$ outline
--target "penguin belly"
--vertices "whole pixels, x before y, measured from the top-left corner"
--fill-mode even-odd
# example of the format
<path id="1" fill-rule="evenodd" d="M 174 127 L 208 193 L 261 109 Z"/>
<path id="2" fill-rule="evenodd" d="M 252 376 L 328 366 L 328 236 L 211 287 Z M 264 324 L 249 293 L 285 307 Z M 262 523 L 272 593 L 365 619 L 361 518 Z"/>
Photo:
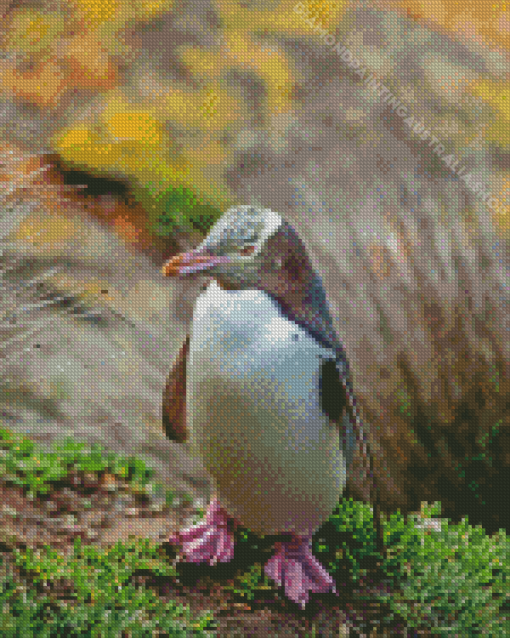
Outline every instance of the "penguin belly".
<path id="1" fill-rule="evenodd" d="M 188 424 L 192 450 L 199 455 L 213 479 L 218 497 L 230 514 L 252 531 L 262 534 L 290 533 L 311 534 L 331 515 L 345 486 L 346 471 L 337 428 L 321 409 L 319 397 L 320 370 L 324 361 L 335 358 L 334 352 L 322 346 L 302 328 L 284 316 L 276 302 L 261 290 L 225 291 L 213 281 L 197 300 L 194 310 L 187 377 Z"/>

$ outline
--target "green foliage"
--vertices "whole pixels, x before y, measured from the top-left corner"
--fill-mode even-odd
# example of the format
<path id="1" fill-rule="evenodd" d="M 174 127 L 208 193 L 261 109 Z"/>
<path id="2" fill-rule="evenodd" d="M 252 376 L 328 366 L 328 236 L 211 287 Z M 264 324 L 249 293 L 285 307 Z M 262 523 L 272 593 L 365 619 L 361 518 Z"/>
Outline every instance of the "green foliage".
<path id="1" fill-rule="evenodd" d="M 404 621 L 408 628 L 432 628 L 435 634 L 473 636 L 487 634 L 495 637 L 508 635 L 508 606 L 510 599 L 509 541 L 504 531 L 489 537 L 481 527 L 472 528 L 465 519 L 456 526 L 441 518 L 431 530 L 433 519 L 441 514 L 440 503 L 422 507 L 421 516 L 409 515 L 407 520 L 398 511 L 382 522 L 387 554 L 384 560 L 377 554 L 371 506 L 348 499 L 341 501 L 326 525 L 333 531 L 327 534 L 322 528 L 314 535 L 313 550 L 334 577 L 347 564 L 353 583 L 364 580 L 368 560 L 379 559 L 392 592 L 376 594 L 391 610 L 383 622 Z M 193 620 L 188 610 L 176 604 L 163 602 L 150 587 L 133 585 L 133 577 L 140 573 L 170 579 L 175 578 L 175 571 L 164 554 L 150 540 L 140 539 L 117 543 L 106 550 L 85 544 L 77 537 L 70 555 L 65 556 L 53 548 L 12 550 L 13 563 L 18 574 L 0 559 L 0 634 L 7 637 L 52 636 L 58 631 L 74 636 L 119 636 L 124 631 L 133 636 L 152 636 L 155 630 L 167 632 L 171 636 L 207 635 L 213 625 L 211 612 Z M 48 492 L 56 481 L 64 480 L 69 472 L 101 473 L 106 471 L 121 476 L 132 484 L 146 485 L 153 472 L 135 458 L 126 459 L 69 439 L 50 452 L 43 452 L 28 438 L 0 428 L 0 466 L 4 481 L 25 487 L 34 494 Z M 265 577 L 262 566 L 272 542 L 271 537 L 260 537 L 240 527 L 236 532 L 237 552 L 254 555 L 253 564 L 223 587 L 247 601 L 257 600 L 261 590 L 275 589 L 275 585 Z M 53 587 L 67 586 L 65 601 L 54 593 Z M 173 492 L 166 489 L 167 504 L 175 498 Z M 151 492 L 165 490 L 156 485 Z"/>
<path id="2" fill-rule="evenodd" d="M 171 601 L 165 604 L 150 588 L 135 586 L 131 581 L 137 573 L 149 571 L 160 576 L 175 576 L 175 572 L 166 559 L 159 556 L 158 548 L 148 540 L 136 540 L 125 543 L 119 542 L 106 550 L 84 545 L 77 538 L 71 556 L 64 556 L 49 547 L 37 552 L 29 549 L 23 552 L 14 549 L 15 563 L 26 576 L 28 587 L 20 586 L 6 568 L 0 578 L 0 623 L 3 637 L 54 636 L 60 631 L 75 636 L 119 636 L 126 631 L 131 636 L 152 637 L 157 629 L 176 637 L 193 635 L 207 636 L 205 629 L 211 625 L 209 612 L 194 620 L 188 609 Z M 72 584 L 66 602 L 51 595 L 37 595 L 38 585 L 45 585 L 48 581 Z"/>
<path id="3" fill-rule="evenodd" d="M 508 559 L 510 544 L 504 531 L 490 539 L 481 527 L 471 527 L 465 518 L 456 526 L 443 519 L 440 531 L 425 532 L 423 528 L 415 527 L 419 517 L 412 515 L 406 526 L 402 525 L 402 517 L 397 514 L 397 520 L 388 526 L 388 536 L 395 554 L 387 563 L 389 571 L 398 570 L 400 574 L 399 587 L 401 591 L 386 597 L 392 609 L 405 618 L 409 626 L 417 626 L 421 623 L 438 629 L 438 633 L 447 634 L 455 632 L 465 635 L 481 635 L 489 629 L 492 636 L 508 635 L 500 614 L 500 607 L 510 595 L 510 569 Z"/>
<path id="4" fill-rule="evenodd" d="M 157 198 L 159 211 L 164 211 L 157 215 L 156 221 L 152 223 L 151 230 L 161 236 L 168 236 L 172 234 L 176 228 L 188 228 L 193 227 L 205 234 L 217 218 L 221 215 L 221 211 L 208 204 L 201 203 L 192 190 L 185 187 L 175 187 L 167 190 Z"/>
<path id="5" fill-rule="evenodd" d="M 76 442 L 71 438 L 67 438 L 61 445 L 55 445 L 56 452 L 34 452 L 34 443 L 29 439 L 6 429 L 0 429 L 0 475 L 5 481 L 26 488 L 31 495 L 48 493 L 55 482 L 65 479 L 71 470 L 86 473 L 99 473 L 108 472 L 142 486 L 146 485 L 154 474 L 154 470 L 147 468 L 142 460 L 131 457 L 125 458 L 110 452 L 106 453 L 100 445 L 94 444 L 88 448 L 84 443 Z"/>
<path id="6" fill-rule="evenodd" d="M 343 499 L 329 520 L 333 525 L 337 533 L 348 533 L 355 543 L 348 543 L 344 540 L 332 549 L 340 558 L 331 562 L 329 567 L 333 574 L 338 568 L 340 560 L 347 559 L 351 564 L 352 579 L 357 582 L 365 572 L 362 568 L 363 560 L 370 557 L 377 557 L 375 533 L 373 527 L 373 515 L 369 505 L 349 499 Z M 331 548 L 326 544 L 315 542 L 314 546 L 315 552 L 330 552 Z"/>
<path id="7" fill-rule="evenodd" d="M 391 610 L 386 622 L 403 620 L 408 628 L 433 628 L 437 634 L 470 636 L 481 635 L 487 627 L 491 636 L 505 636 L 509 634 L 508 622 L 502 607 L 510 602 L 510 569 L 508 560 L 510 543 L 504 531 L 490 538 L 481 527 L 472 528 L 465 519 L 457 526 L 439 518 L 442 506 L 438 502 L 430 506 L 423 502 L 420 516 L 410 514 L 407 520 L 399 511 L 382 521 L 387 553 L 385 560 L 377 553 L 372 511 L 369 505 L 349 499 L 341 501 L 328 523 L 335 531 L 328 533 L 322 527 L 313 537 L 313 551 L 334 576 L 347 561 L 353 584 L 362 581 L 368 572 L 365 567 L 367 560 L 380 559 L 387 582 L 391 583 L 391 593 L 378 595 L 381 602 L 387 603 Z M 248 600 L 252 599 L 257 590 L 265 587 L 262 569 L 256 565 L 235 581 L 231 588 Z M 248 548 L 265 542 L 247 530 L 239 529 L 236 533 L 236 543 Z"/>
<path id="8" fill-rule="evenodd" d="M 245 572 L 235 579 L 233 584 L 224 587 L 225 590 L 230 590 L 249 601 L 255 600 L 257 591 L 260 593 L 260 590 L 270 590 L 273 586 L 265 574 L 262 566 L 259 562 L 253 565 Z"/>
<path id="9" fill-rule="evenodd" d="M 508 559 L 510 543 L 503 529 L 491 539 L 481 527 L 472 528 L 465 519 L 455 526 L 444 519 L 439 520 L 437 529 L 429 529 L 422 521 L 440 515 L 440 504 L 436 503 L 431 507 L 424 506 L 420 516 L 410 515 L 407 521 L 399 511 L 383 522 L 384 538 L 389 553 L 383 563 L 383 570 L 394 582 L 391 594 L 381 594 L 379 598 L 389 604 L 392 611 L 388 620 L 392 620 L 397 614 L 405 619 L 407 627 L 433 627 L 439 634 L 482 635 L 482 630 L 490 629 L 490 636 L 506 636 L 508 629 L 500 609 L 510 598 L 510 568 Z M 330 563 L 329 568 L 333 574 L 338 568 L 340 558 L 350 561 L 353 580 L 357 581 L 365 573 L 361 566 L 366 557 L 377 556 L 370 506 L 350 500 L 342 501 L 330 520 L 338 532 L 349 532 L 356 541 L 354 548 L 345 540 L 333 549 L 339 558 Z M 314 548 L 318 553 L 328 551 L 329 547 L 315 543 Z"/>
<path id="10" fill-rule="evenodd" d="M 153 570 L 160 576 L 175 576 L 175 569 L 166 561 L 162 560 L 158 553 L 158 547 L 146 539 L 138 539 L 123 543 L 119 541 L 107 549 L 103 549 L 90 545 L 83 545 L 79 536 L 74 542 L 72 555 L 68 557 L 63 556 L 56 550 L 46 546 L 43 550 L 38 551 L 28 548 L 23 552 L 17 549 L 13 550 L 15 563 L 25 571 L 31 573 L 31 583 L 45 583 L 49 580 L 56 582 L 61 579 L 69 580 L 73 583 L 74 595 L 77 601 L 82 603 L 103 598 L 113 600 L 117 594 L 135 573 L 142 570 Z"/>

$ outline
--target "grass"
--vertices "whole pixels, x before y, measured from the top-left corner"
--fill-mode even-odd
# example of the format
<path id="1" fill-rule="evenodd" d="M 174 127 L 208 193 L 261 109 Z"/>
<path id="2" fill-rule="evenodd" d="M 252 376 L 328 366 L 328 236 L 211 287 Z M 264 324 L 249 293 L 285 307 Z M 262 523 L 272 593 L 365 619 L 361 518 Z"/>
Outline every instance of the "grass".
<path id="1" fill-rule="evenodd" d="M 370 506 L 349 500 L 342 501 L 327 523 L 314 536 L 314 551 L 336 580 L 342 608 L 342 591 L 355 591 L 359 608 L 367 598 L 379 600 L 382 626 L 403 626 L 437 635 L 462 636 L 504 636 L 509 634 L 509 541 L 504 531 L 489 537 L 481 527 L 471 527 L 466 520 L 454 525 L 441 518 L 437 531 L 432 529 L 432 517 L 440 514 L 440 505 L 424 506 L 420 515 L 393 514 L 383 524 L 388 553 L 384 560 L 376 554 Z M 77 536 L 68 551 L 46 545 L 38 548 L 2 541 L 0 559 L 0 634 L 5 637 L 54 636 L 214 636 L 220 619 L 217 608 L 196 613 L 161 592 L 179 580 L 178 567 L 173 566 L 161 545 L 139 537 L 104 548 L 86 544 Z M 136 492 L 151 495 L 153 472 L 142 462 L 68 440 L 50 452 L 41 451 L 30 439 L 3 428 L 0 432 L 0 476 L 5 489 L 20 489 L 31 501 L 45 500 L 70 483 L 70 477 L 96 475 L 98 485 L 102 476 L 113 475 Z M 264 575 L 262 550 L 273 542 L 242 529 L 235 533 L 237 552 L 247 558 L 248 563 L 231 578 L 215 578 L 215 568 L 210 568 L 211 588 L 250 608 L 263 598 L 284 596 Z M 369 594 L 366 586 L 376 571 L 380 576 Z M 166 504 L 172 503 L 173 493 L 168 491 L 165 497 Z"/>

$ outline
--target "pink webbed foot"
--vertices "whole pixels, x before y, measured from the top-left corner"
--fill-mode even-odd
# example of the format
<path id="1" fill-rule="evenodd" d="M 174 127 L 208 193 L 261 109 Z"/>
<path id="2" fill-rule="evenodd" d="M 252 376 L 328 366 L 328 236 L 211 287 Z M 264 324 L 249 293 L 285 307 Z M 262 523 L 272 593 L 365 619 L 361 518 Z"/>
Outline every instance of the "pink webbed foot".
<path id="1" fill-rule="evenodd" d="M 235 522 L 219 504 L 218 500 L 214 497 L 209 504 L 205 520 L 197 524 L 179 532 L 169 538 L 170 543 L 181 545 L 183 553 L 188 561 L 196 563 L 207 562 L 212 566 L 219 562 L 229 562 L 234 556 L 234 537 L 232 529 Z"/>
<path id="2" fill-rule="evenodd" d="M 311 538 L 292 535 L 288 541 L 276 544 L 277 550 L 265 565 L 265 574 L 280 586 L 284 583 L 285 593 L 288 598 L 304 608 L 309 598 L 309 591 L 317 593 L 331 591 L 336 594 L 336 590 L 333 579 L 311 552 Z"/>

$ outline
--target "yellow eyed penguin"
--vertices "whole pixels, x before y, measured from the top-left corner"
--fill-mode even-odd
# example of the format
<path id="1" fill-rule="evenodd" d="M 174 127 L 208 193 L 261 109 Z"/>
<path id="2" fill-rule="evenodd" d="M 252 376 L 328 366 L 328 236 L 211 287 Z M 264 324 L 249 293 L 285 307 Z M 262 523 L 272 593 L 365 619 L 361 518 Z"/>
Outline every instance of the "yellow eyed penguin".
<path id="1" fill-rule="evenodd" d="M 189 438 L 193 451 L 199 454 L 214 482 L 214 493 L 204 521 L 176 534 L 169 540 L 180 545 L 188 561 L 214 563 L 231 560 L 234 549 L 232 521 L 261 534 L 288 534 L 288 541 L 280 544 L 265 568 L 266 575 L 284 587 L 287 597 L 304 607 L 310 592 L 335 591 L 333 579 L 311 553 L 311 535 L 332 514 L 344 489 L 356 439 L 358 419 L 347 357 L 334 329 L 320 278 L 314 271 L 304 245 L 294 229 L 274 211 L 246 205 L 231 207 L 214 225 L 206 239 L 193 251 L 176 255 L 163 266 L 165 276 L 189 276 L 199 272 L 213 279 L 196 300 L 190 333 L 169 376 L 164 397 L 164 421 L 168 435 L 178 442 Z"/>

